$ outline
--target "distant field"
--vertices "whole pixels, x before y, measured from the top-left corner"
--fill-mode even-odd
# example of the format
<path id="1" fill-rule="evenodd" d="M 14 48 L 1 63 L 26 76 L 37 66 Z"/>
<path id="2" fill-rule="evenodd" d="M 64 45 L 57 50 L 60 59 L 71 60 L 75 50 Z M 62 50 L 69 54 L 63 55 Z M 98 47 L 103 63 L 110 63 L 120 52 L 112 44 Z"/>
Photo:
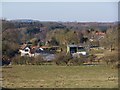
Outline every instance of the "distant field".
<path id="1" fill-rule="evenodd" d="M 61 88 L 59 87 L 66 88 L 117 88 L 118 86 L 118 74 L 117 69 L 112 69 L 111 67 L 102 65 L 94 66 L 65 66 L 47 65 L 38 66 L 36 65 L 17 65 L 15 66 L 7 67 L 3 67 L 3 87 L 14 88 L 50 88 Z"/>

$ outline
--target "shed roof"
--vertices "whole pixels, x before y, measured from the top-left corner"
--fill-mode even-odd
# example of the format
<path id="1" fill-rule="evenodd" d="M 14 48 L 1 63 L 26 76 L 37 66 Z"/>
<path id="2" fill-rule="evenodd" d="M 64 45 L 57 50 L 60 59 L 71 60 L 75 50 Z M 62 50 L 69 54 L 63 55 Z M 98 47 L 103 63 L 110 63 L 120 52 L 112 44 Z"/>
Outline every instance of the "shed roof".
<path id="1" fill-rule="evenodd" d="M 77 45 L 66 45 L 69 47 L 77 47 Z"/>
<path id="2" fill-rule="evenodd" d="M 81 45 L 66 45 L 69 47 L 84 47 Z"/>

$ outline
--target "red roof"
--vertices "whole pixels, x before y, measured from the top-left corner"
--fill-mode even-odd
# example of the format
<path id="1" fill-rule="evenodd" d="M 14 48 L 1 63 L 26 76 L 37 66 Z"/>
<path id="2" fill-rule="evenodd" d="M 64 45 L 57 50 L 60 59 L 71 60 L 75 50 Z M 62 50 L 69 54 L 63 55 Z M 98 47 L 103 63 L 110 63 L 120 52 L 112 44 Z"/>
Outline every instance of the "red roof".
<path id="1" fill-rule="evenodd" d="M 39 47 L 38 46 L 33 46 L 30 48 L 34 49 Z"/>

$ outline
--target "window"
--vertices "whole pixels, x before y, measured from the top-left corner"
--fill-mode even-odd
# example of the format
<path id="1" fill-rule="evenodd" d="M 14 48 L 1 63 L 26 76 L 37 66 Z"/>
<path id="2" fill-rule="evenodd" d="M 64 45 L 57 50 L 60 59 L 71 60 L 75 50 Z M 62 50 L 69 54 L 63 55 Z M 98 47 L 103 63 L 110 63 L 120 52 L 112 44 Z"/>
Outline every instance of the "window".
<path id="1" fill-rule="evenodd" d="M 30 50 L 26 49 L 25 48 L 25 52 L 28 52 Z"/>

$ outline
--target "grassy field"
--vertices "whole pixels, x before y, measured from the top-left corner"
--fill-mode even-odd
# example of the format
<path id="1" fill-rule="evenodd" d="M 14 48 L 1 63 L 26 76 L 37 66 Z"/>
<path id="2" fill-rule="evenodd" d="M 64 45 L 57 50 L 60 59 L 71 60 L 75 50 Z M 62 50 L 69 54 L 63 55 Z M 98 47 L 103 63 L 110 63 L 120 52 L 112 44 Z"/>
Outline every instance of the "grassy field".
<path id="1" fill-rule="evenodd" d="M 112 69 L 111 67 L 102 65 L 90 66 L 65 66 L 47 65 L 38 66 L 36 65 L 16 65 L 8 67 L 3 67 L 3 71 L 2 69 L 3 75 L 3 82 L 2 86 L 4 87 L 11 88 L 48 88 L 85 88 L 117 88 L 118 86 L 118 74 L 117 69 Z"/>

